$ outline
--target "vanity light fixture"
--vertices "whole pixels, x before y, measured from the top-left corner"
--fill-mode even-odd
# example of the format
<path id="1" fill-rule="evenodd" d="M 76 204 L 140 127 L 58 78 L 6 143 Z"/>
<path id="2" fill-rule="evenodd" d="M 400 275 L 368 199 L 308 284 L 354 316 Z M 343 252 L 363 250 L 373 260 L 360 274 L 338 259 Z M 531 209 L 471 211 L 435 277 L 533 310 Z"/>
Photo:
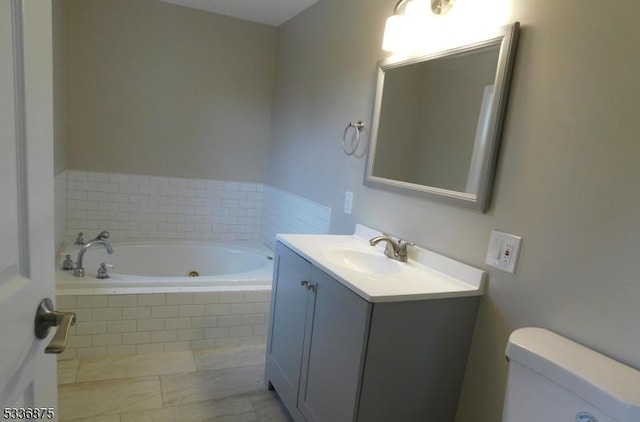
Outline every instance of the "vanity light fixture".
<path id="1" fill-rule="evenodd" d="M 436 15 L 444 16 L 451 8 L 455 0 L 399 0 L 396 4 L 393 10 L 393 15 L 388 18 L 386 22 L 382 49 L 386 51 L 396 51 L 400 50 L 407 45 L 411 38 L 420 34 L 420 27 L 425 25 L 425 18 L 430 12 Z M 401 14 L 400 10 L 404 5 L 404 9 Z"/>
<path id="2" fill-rule="evenodd" d="M 454 1 L 455 0 L 431 0 L 431 8 L 433 13 L 439 15 L 445 15 L 452 8 Z"/>

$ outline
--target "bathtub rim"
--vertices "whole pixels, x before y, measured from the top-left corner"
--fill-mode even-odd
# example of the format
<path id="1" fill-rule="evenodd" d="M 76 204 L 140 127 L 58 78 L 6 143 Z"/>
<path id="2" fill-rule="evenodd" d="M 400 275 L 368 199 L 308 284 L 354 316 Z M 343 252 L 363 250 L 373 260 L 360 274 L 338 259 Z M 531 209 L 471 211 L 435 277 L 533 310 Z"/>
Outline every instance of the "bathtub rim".
<path id="1" fill-rule="evenodd" d="M 147 294 L 162 293 L 198 293 L 233 292 L 256 291 L 264 291 L 269 292 L 272 288 L 271 284 L 261 284 L 255 285 L 241 284 L 235 285 L 231 284 L 227 284 L 214 286 L 191 286 L 177 287 L 171 286 L 149 287 L 139 287 L 87 288 L 70 288 L 56 289 L 56 296 L 84 296 L 107 295 Z"/>
<path id="2" fill-rule="evenodd" d="M 56 280 L 56 295 L 62 296 L 73 295 L 143 294 L 159 293 L 216 292 L 243 291 L 271 291 L 274 252 L 261 242 L 253 241 L 238 241 L 166 239 L 143 239 L 112 242 L 115 251 L 118 246 L 152 245 L 220 246 L 230 249 L 244 250 L 271 258 L 270 264 L 256 270 L 219 276 L 214 276 L 206 278 L 219 278 L 219 280 L 205 280 L 199 284 L 184 277 L 154 277 L 117 274 L 117 276 L 129 276 L 133 281 L 143 279 L 148 280 L 149 278 L 162 279 L 163 285 L 134 286 L 66 287 L 58 287 L 61 281 L 63 286 L 65 281 L 70 282 L 77 279 L 69 272 L 61 269 L 60 265 L 65 254 L 72 252 L 77 254 L 81 246 L 74 244 L 72 240 L 65 241 L 57 254 L 55 276 Z M 167 285 L 171 281 L 177 282 L 182 279 L 187 281 L 185 285 Z M 203 285 L 208 282 L 216 282 L 212 285 Z"/>

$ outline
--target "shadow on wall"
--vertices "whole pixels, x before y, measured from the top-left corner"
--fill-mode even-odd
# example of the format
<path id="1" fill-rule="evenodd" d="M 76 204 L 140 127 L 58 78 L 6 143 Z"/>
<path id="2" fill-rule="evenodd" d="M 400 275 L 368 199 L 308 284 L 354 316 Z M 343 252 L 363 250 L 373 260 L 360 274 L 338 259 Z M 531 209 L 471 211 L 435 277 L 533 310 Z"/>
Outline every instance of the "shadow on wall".
<path id="1" fill-rule="evenodd" d="M 497 306 L 488 295 L 481 297 L 473 336 L 466 371 L 464 383 L 465 387 L 462 391 L 460 401 L 475 404 L 471 406 L 458 407 L 457 421 L 470 421 L 475 420 L 474 409 L 481 407 L 485 408 L 485 412 L 495 412 L 489 420 L 500 421 L 502 417 L 501 409 L 504 397 L 508 372 L 508 364 L 504 354 L 487 357 L 478 355 L 474 350 L 504 350 L 508 340 L 508 335 L 512 330 Z M 473 390 L 474 397 L 466 397 Z"/>

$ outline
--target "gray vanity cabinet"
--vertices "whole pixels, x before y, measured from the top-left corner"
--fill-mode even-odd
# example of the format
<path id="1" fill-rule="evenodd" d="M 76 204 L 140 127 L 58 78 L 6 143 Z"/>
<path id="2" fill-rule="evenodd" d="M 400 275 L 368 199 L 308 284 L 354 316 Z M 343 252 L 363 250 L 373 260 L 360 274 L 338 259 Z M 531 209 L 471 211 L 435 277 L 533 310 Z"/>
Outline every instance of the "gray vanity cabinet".
<path id="1" fill-rule="evenodd" d="M 272 294 L 271 311 L 267 349 L 266 380 L 276 389 L 283 402 L 296 421 L 334 421 L 351 420 L 355 411 L 361 373 L 361 363 L 371 305 L 335 280 L 283 245 L 279 242 L 276 247 L 275 278 Z"/>
<path id="2" fill-rule="evenodd" d="M 277 245 L 267 344 L 265 378 L 270 388 L 274 388 L 295 421 L 325 422 L 454 421 L 477 305 L 477 297 L 468 297 L 383 303 L 370 303 L 278 241 Z"/>

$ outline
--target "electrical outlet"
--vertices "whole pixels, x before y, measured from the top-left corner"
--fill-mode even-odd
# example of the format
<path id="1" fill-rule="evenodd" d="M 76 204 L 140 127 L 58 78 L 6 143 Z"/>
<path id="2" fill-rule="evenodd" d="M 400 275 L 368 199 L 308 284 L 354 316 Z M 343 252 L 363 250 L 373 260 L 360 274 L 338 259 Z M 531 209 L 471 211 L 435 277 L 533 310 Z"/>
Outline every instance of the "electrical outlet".
<path id="1" fill-rule="evenodd" d="M 354 194 L 350 191 L 346 191 L 345 193 L 344 206 L 344 213 L 347 214 L 351 214 L 352 212 Z"/>
<path id="2" fill-rule="evenodd" d="M 502 249 L 500 259 L 501 257 L 501 262 L 506 265 L 509 265 L 511 261 L 514 247 L 515 246 L 511 243 L 504 243 Z"/>
<path id="3" fill-rule="evenodd" d="M 522 239 L 521 237 L 499 231 L 493 230 L 491 236 L 486 258 L 486 263 L 489 265 L 510 273 L 514 273 L 518 257 L 519 250 Z"/>

